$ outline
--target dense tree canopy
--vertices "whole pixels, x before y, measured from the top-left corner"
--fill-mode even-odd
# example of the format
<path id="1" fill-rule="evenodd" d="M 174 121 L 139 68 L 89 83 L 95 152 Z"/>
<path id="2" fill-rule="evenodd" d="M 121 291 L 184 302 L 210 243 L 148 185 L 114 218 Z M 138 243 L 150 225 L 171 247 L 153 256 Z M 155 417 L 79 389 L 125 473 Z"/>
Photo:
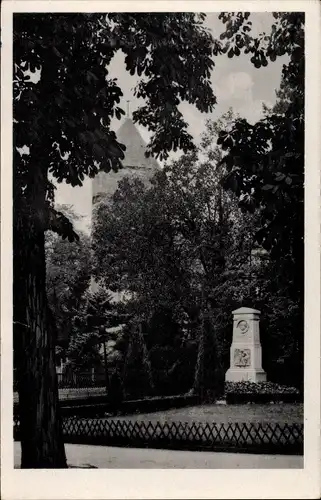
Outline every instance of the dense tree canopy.
<path id="1" fill-rule="evenodd" d="M 49 305 L 55 319 L 58 336 L 58 343 L 66 345 L 70 336 L 72 324 L 72 319 L 82 303 L 84 293 L 87 289 L 89 285 L 91 276 L 91 246 L 89 236 L 83 232 L 78 231 L 79 241 L 71 242 L 67 239 L 61 239 L 57 234 L 50 231 L 46 235 L 45 249 L 46 251 L 46 286 Z M 64 206 L 56 207 L 73 221 L 76 217 L 69 207 Z"/>
<path id="2" fill-rule="evenodd" d="M 178 160 L 169 164 L 153 178 L 150 187 L 145 186 L 140 180 L 124 178 L 112 199 L 102 200 L 96 209 L 93 237 L 93 268 L 97 278 L 106 286 L 116 291 L 127 290 L 132 294 L 131 305 L 146 323 L 147 341 L 154 363 L 170 372 L 182 358 L 186 339 L 206 352 L 198 357 L 200 366 L 208 356 L 207 366 L 215 367 L 215 349 L 225 351 L 224 328 L 219 327 L 219 317 L 224 318 L 224 327 L 228 324 L 231 308 L 239 304 L 246 289 L 245 283 L 249 281 L 251 253 L 257 217 L 242 213 L 234 196 L 223 191 L 220 183 L 225 173 L 219 165 L 221 156 L 219 147 L 212 146 L 221 128 L 233 118 L 230 112 L 216 123 L 209 122 L 199 153 L 184 155 Z M 207 383 L 215 380 L 215 376 L 208 372 Z M 171 360 L 170 367 L 164 365 L 166 359 Z M 202 385 L 197 375 L 195 385 Z M 217 352 L 218 359 L 222 356 L 223 352 Z M 158 327 L 160 316 L 164 319 Z M 208 340 L 201 340 L 204 334 Z M 201 372 L 201 366 L 195 372 Z"/>
<path id="3" fill-rule="evenodd" d="M 66 356 L 68 357 L 69 363 L 75 370 L 86 370 L 105 362 L 101 353 L 101 345 L 105 342 L 118 340 L 117 333 L 119 330 L 121 336 L 122 330 L 118 328 L 126 319 L 122 313 L 122 308 L 113 302 L 111 294 L 105 289 L 94 291 L 87 289 L 84 294 L 77 310 L 73 310 L 72 320 L 70 328 L 70 341 L 66 350 Z"/>

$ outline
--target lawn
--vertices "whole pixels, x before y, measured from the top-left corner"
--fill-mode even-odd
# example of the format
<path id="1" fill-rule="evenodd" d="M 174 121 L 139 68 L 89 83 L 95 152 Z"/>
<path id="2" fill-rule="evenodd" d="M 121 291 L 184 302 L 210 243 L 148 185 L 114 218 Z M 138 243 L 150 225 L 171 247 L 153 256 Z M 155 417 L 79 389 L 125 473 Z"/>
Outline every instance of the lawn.
<path id="1" fill-rule="evenodd" d="M 195 422 L 210 423 L 240 423 L 283 424 L 287 423 L 290 424 L 294 423 L 303 424 L 303 404 L 279 404 L 262 404 L 226 405 L 209 405 L 195 406 L 150 413 L 145 413 L 115 417 L 110 417 L 114 419 L 117 418 L 123 420 L 153 422 L 168 423 L 177 421 L 189 423 Z"/>

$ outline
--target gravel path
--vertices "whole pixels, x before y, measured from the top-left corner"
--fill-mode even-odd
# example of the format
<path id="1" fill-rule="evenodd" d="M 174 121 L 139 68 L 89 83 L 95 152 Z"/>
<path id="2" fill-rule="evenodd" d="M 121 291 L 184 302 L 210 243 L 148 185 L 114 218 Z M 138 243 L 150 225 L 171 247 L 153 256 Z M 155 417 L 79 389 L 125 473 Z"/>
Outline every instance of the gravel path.
<path id="1" fill-rule="evenodd" d="M 262 468 L 266 469 L 287 468 L 303 468 L 303 456 L 266 455 L 225 453 L 179 451 L 147 449 L 123 448 L 66 444 L 65 446 L 69 467 L 84 468 L 126 468 L 131 469 L 140 468 L 145 469 L 158 468 L 165 469 L 169 468 L 190 469 L 255 469 Z M 20 443 L 14 442 L 14 458 L 15 468 L 20 468 Z"/>

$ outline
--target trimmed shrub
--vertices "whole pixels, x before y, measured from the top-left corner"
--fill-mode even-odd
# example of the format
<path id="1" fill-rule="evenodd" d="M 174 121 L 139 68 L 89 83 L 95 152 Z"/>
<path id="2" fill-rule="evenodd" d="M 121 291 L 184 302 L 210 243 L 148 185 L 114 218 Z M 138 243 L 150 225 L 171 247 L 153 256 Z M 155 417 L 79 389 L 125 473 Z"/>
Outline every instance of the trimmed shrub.
<path id="1" fill-rule="evenodd" d="M 258 383 L 247 381 L 240 382 L 225 382 L 225 397 L 227 402 L 231 404 L 235 403 L 254 402 L 260 403 L 271 402 L 297 402 L 302 401 L 302 395 L 299 390 L 294 387 L 285 386 L 270 382 L 258 382 Z"/>

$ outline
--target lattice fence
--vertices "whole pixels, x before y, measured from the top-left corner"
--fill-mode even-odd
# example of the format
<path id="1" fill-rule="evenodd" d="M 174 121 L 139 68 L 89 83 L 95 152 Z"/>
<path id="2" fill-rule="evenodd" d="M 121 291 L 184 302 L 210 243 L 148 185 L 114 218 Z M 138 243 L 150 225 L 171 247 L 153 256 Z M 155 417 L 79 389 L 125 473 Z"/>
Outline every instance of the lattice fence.
<path id="1" fill-rule="evenodd" d="M 235 423 L 222 424 L 210 423 L 184 423 L 178 422 L 166 423 L 123 420 L 118 419 L 86 418 L 73 417 L 64 419 L 63 424 L 63 431 L 66 442 L 75 443 L 126 446 L 139 446 L 155 448 L 218 450 L 222 451 L 227 450 L 269 453 L 288 453 L 299 454 L 303 453 L 303 424 L 257 424 Z M 15 438 L 19 440 L 19 420 L 16 416 L 15 423 Z"/>
<path id="2" fill-rule="evenodd" d="M 91 374 L 85 373 L 78 373 L 74 372 L 74 373 L 63 374 L 59 373 L 57 375 L 58 383 L 58 387 L 62 389 L 65 388 L 91 388 L 106 387 L 106 378 L 104 374 L 96 374 L 93 378 Z"/>

